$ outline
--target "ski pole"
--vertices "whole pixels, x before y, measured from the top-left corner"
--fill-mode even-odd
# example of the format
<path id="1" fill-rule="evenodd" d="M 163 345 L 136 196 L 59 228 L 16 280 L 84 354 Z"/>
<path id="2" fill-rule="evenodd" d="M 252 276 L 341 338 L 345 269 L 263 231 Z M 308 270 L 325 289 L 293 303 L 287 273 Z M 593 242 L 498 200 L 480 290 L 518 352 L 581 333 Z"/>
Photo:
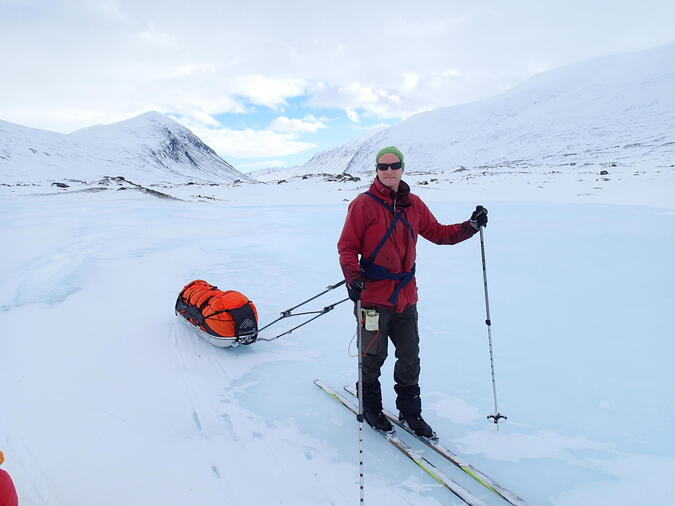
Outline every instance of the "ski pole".
<path id="1" fill-rule="evenodd" d="M 357 419 L 359 423 L 359 463 L 360 485 L 360 504 L 364 505 L 364 479 L 363 456 L 363 388 L 362 367 L 363 363 L 362 328 L 361 320 L 362 316 L 361 300 L 356 300 L 357 328 L 358 365 L 358 412 Z"/>
<path id="2" fill-rule="evenodd" d="M 494 403 L 494 415 L 487 415 L 487 419 L 491 419 L 497 425 L 500 419 L 507 419 L 506 416 L 498 412 L 497 401 L 496 384 L 494 367 L 493 350 L 491 332 L 491 324 L 489 304 L 486 268 L 485 253 L 483 228 L 482 225 L 479 229 L 480 234 L 481 252 L 483 275 L 486 312 L 486 323 L 488 331 L 489 348 L 492 384 Z"/>

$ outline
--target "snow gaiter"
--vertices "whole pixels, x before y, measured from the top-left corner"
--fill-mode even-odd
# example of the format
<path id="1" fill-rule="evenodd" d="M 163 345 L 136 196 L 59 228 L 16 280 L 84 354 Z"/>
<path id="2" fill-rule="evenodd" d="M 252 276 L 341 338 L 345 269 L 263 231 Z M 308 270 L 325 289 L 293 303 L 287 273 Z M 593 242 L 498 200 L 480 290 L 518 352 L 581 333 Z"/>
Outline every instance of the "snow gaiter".
<path id="1" fill-rule="evenodd" d="M 403 386 L 396 384 L 394 388 L 397 394 L 396 405 L 397 408 L 404 417 L 413 416 L 419 416 L 421 413 L 421 406 L 420 389 L 419 385 Z"/>
<path id="2" fill-rule="evenodd" d="M 383 410 L 382 403 L 381 386 L 378 380 L 374 382 L 363 382 L 363 407 L 364 413 L 379 413 Z"/>

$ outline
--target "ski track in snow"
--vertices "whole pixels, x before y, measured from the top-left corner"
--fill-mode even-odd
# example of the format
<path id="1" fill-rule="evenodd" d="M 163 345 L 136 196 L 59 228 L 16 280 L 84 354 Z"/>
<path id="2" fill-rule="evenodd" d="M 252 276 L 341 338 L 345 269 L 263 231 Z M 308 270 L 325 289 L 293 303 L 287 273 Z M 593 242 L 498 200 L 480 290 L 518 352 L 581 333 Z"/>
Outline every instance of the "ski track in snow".
<path id="1" fill-rule="evenodd" d="M 183 373 L 183 377 L 187 394 L 189 398 L 192 409 L 192 415 L 197 429 L 201 434 L 204 440 L 205 451 L 209 456 L 209 460 L 214 477 L 219 479 L 223 478 L 225 482 L 220 489 L 223 495 L 230 502 L 234 504 L 233 499 L 228 492 L 231 487 L 231 483 L 228 483 L 229 477 L 226 473 L 223 477 L 212 454 L 214 450 L 210 443 L 211 437 L 210 430 L 208 426 L 209 420 L 202 412 L 203 408 L 197 406 L 200 402 L 191 372 L 191 368 L 195 364 L 190 364 L 186 358 L 186 354 L 182 349 L 183 346 L 180 333 L 175 323 L 172 328 L 173 340 L 175 347 L 177 358 Z M 218 376 L 217 374 L 212 377 L 217 381 Z M 217 372 L 223 373 L 223 370 Z"/>
<path id="2" fill-rule="evenodd" d="M 281 339 L 233 349 L 217 349 L 178 325 L 172 308 L 182 285 L 197 277 L 246 294 L 257 304 L 261 324 L 341 278 L 335 248 L 347 202 L 285 205 L 290 192 L 298 202 L 311 201 L 323 186 L 310 183 L 301 189 L 286 187 L 278 203 L 264 187 L 265 203 L 209 204 L 159 201 L 142 195 L 83 194 L 60 197 L 0 196 L 3 236 L 13 248 L 3 251 L 0 282 L 0 444 L 24 505 L 155 504 L 352 504 L 358 499 L 357 428 L 354 418 L 317 391 L 311 381 L 318 376 L 336 387 L 354 382 L 355 360 L 346 353 L 354 322 L 346 305 Z M 447 446 L 533 504 L 669 504 L 675 463 L 669 420 L 675 416 L 671 360 L 674 340 L 665 332 L 675 278 L 667 254 L 675 245 L 675 214 L 669 209 L 623 206 L 484 202 L 491 211 L 486 243 L 500 409 L 510 417 L 497 433 L 483 418 L 492 408 L 478 243 L 475 239 L 449 248 L 419 242 L 420 329 L 422 336 L 422 383 L 425 415 Z M 366 499 L 373 504 L 460 504 L 374 434 L 365 431 Z M 473 206 L 436 195 L 429 206 L 442 222 L 462 221 Z M 393 407 L 391 356 L 382 376 L 385 405 Z M 306 308 L 318 309 L 345 296 L 339 288 Z M 470 490 L 490 505 L 501 501 L 479 487 Z M 268 338 L 301 321 L 294 319 L 264 332 Z M 423 449 L 422 453 L 450 476 L 454 472 Z"/>

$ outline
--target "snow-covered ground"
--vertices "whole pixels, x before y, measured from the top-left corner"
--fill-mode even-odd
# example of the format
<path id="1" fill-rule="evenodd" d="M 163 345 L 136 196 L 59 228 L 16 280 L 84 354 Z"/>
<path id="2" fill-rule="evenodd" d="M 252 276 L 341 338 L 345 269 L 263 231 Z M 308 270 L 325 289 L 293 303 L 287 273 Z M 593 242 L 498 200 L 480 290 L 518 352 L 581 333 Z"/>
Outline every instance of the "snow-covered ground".
<path id="1" fill-rule="evenodd" d="M 355 504 L 358 500 L 358 432 L 355 418 L 311 383 L 317 377 L 339 388 L 355 380 L 354 323 L 347 303 L 287 337 L 235 349 L 217 349 L 188 332 L 173 316 L 174 299 L 184 283 L 197 278 L 247 294 L 257 305 L 262 324 L 341 278 L 335 246 L 349 202 L 366 182 L 330 183 L 312 179 L 279 184 L 169 189 L 185 201 L 159 199 L 139 192 L 59 193 L 57 189 L 4 187 L 0 199 L 2 258 L 0 265 L 0 444 L 24 505 L 286 505 Z M 490 222 L 485 234 L 499 408 L 510 418 L 497 429 L 484 418 L 493 411 L 478 237 L 449 248 L 420 241 L 418 272 L 424 414 L 446 445 L 530 503 L 540 505 L 673 505 L 675 469 L 673 339 L 675 216 L 673 168 L 591 167 L 584 174 L 537 171 L 522 175 L 461 173 L 405 175 L 442 222 L 463 221 L 478 202 L 490 208 Z M 406 505 L 460 504 L 458 500 L 375 434 L 365 430 L 366 503 Z M 506 504 L 427 450 L 424 455 L 490 505 Z M 383 373 L 385 404 L 393 406 L 392 356 Z M 313 310 L 344 297 L 342 288 L 315 302 Z M 208 189 L 207 199 L 195 195 Z"/>

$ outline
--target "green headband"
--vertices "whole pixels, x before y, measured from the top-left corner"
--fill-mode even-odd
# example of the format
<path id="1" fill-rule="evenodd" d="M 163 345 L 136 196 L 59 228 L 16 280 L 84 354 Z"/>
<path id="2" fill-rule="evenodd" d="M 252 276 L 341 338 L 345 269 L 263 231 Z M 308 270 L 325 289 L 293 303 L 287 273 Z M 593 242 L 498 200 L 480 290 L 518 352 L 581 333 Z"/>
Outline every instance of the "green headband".
<path id="1" fill-rule="evenodd" d="M 376 158 L 376 163 L 378 162 L 380 157 L 384 154 L 388 153 L 393 154 L 397 156 L 401 162 L 404 162 L 404 157 L 401 151 L 395 147 L 393 146 L 389 146 L 382 149 L 377 153 Z"/>

